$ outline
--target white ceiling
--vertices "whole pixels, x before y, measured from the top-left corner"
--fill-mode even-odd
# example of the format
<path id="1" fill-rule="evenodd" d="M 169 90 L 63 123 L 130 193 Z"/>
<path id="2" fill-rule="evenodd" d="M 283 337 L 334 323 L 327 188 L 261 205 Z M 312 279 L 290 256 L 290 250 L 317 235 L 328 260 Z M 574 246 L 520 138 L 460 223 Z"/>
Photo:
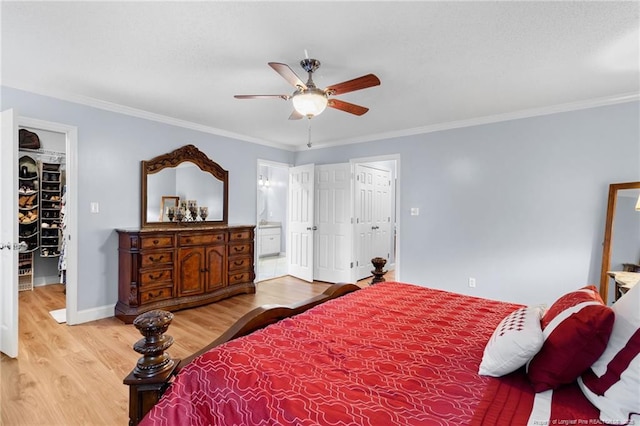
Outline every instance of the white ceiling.
<path id="1" fill-rule="evenodd" d="M 290 121 L 291 100 L 235 100 L 233 94 L 292 94 L 293 88 L 266 64 L 271 61 L 287 63 L 306 82 L 305 72 L 297 65 L 306 52 L 323 63 L 313 78 L 319 88 L 371 73 L 378 75 L 382 85 L 336 97 L 371 109 L 362 117 L 331 109 L 311 121 L 311 137 L 315 147 L 426 132 L 446 128 L 636 99 L 640 91 L 639 64 L 639 2 L 253 2 L 1 2 L 2 85 L 176 123 L 214 133 L 293 150 L 306 149 L 308 120 Z"/>

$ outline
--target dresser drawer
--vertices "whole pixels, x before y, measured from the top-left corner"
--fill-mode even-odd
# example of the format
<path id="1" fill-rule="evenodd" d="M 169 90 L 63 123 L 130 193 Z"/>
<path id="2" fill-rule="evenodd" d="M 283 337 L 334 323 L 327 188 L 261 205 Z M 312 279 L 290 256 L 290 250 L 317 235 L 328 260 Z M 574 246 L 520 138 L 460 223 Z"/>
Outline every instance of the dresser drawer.
<path id="1" fill-rule="evenodd" d="M 190 235 L 179 235 L 179 246 L 202 245 L 206 245 L 216 243 L 224 243 L 226 234 L 223 232 L 218 233 Z"/>
<path id="2" fill-rule="evenodd" d="M 228 283 L 229 285 L 246 282 L 250 282 L 253 280 L 253 276 L 252 272 L 246 271 L 247 272 L 230 273 L 228 276 Z"/>
<path id="3" fill-rule="evenodd" d="M 146 287 L 155 286 L 169 282 L 173 282 L 173 269 L 152 269 L 154 270 L 141 271 L 139 281 L 141 285 Z"/>
<path id="4" fill-rule="evenodd" d="M 174 245 L 174 235 L 169 235 L 167 236 L 163 235 L 161 236 L 145 236 L 141 237 L 141 249 L 162 248 L 172 248 Z"/>
<path id="5" fill-rule="evenodd" d="M 228 248 L 228 256 L 247 255 L 252 254 L 252 244 L 246 243 L 244 244 L 230 244 Z"/>
<path id="6" fill-rule="evenodd" d="M 160 251 L 146 252 L 141 255 L 141 266 L 142 268 L 159 265 L 169 264 L 173 263 L 174 251 Z"/>
<path id="7" fill-rule="evenodd" d="M 251 269 L 253 259 L 249 256 L 241 256 L 239 257 L 234 257 L 229 259 L 228 266 L 228 271 L 236 270 Z"/>
<path id="8" fill-rule="evenodd" d="M 140 291 L 140 303 L 145 304 L 159 301 L 173 298 L 173 285 L 165 287 L 143 290 Z"/>
<path id="9" fill-rule="evenodd" d="M 229 231 L 229 235 L 230 241 L 235 241 L 250 240 L 252 235 L 252 231 L 250 230 L 240 230 L 238 231 Z"/>

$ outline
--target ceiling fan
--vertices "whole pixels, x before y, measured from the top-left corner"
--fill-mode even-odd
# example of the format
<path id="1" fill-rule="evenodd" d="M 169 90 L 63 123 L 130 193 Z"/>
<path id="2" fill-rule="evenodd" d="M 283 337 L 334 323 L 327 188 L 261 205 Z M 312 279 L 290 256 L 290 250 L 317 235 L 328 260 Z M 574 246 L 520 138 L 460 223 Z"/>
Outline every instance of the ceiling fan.
<path id="1" fill-rule="evenodd" d="M 316 87 L 312 79 L 312 75 L 320 66 L 320 60 L 307 58 L 300 61 L 300 65 L 308 74 L 308 80 L 305 84 L 288 65 L 271 61 L 267 64 L 297 89 L 290 95 L 234 95 L 238 99 L 266 99 L 277 98 L 285 100 L 292 100 L 294 110 L 290 116 L 290 120 L 300 119 L 304 117 L 311 118 L 323 112 L 327 106 L 336 109 L 360 116 L 366 113 L 369 109 L 365 107 L 329 97 L 380 85 L 380 80 L 373 74 L 369 74 L 350 80 L 328 86 L 324 90 Z"/>

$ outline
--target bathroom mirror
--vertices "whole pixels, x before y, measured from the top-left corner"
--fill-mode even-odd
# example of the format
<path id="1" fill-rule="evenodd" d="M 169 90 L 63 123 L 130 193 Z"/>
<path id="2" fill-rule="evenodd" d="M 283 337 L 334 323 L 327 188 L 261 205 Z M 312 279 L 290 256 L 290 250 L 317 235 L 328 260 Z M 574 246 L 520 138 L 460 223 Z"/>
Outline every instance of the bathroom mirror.
<path id="1" fill-rule="evenodd" d="M 195 227 L 216 224 L 227 224 L 228 216 L 228 172 L 192 145 L 186 145 L 169 153 L 158 156 L 150 160 L 141 162 L 141 220 L 142 228 L 189 226 Z M 166 200 L 179 200 L 168 204 Z M 181 214 L 177 213 L 181 209 Z"/>
<path id="2" fill-rule="evenodd" d="M 607 303 L 609 294 L 609 286 L 614 284 L 607 272 L 615 269 L 622 270 L 622 263 L 638 263 L 640 259 L 640 242 L 638 233 L 640 229 L 640 211 L 636 211 L 635 207 L 640 195 L 640 182 L 610 184 L 603 246 L 602 266 L 600 280 L 600 294 L 604 302 Z"/>

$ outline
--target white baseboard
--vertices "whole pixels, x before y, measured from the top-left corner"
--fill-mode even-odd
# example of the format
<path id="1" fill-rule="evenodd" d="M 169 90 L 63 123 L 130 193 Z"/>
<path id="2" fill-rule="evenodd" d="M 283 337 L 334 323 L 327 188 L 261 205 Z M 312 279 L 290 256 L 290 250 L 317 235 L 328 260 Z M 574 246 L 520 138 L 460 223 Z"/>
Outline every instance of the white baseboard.
<path id="1" fill-rule="evenodd" d="M 99 307 L 84 310 L 79 310 L 77 313 L 76 320 L 73 325 L 75 325 L 97 320 L 112 317 L 114 316 L 114 305 L 107 305 Z"/>
<path id="2" fill-rule="evenodd" d="M 39 287 L 48 285 L 52 284 L 56 284 L 60 283 L 60 278 L 57 274 L 52 276 L 34 277 L 34 287 Z"/>

